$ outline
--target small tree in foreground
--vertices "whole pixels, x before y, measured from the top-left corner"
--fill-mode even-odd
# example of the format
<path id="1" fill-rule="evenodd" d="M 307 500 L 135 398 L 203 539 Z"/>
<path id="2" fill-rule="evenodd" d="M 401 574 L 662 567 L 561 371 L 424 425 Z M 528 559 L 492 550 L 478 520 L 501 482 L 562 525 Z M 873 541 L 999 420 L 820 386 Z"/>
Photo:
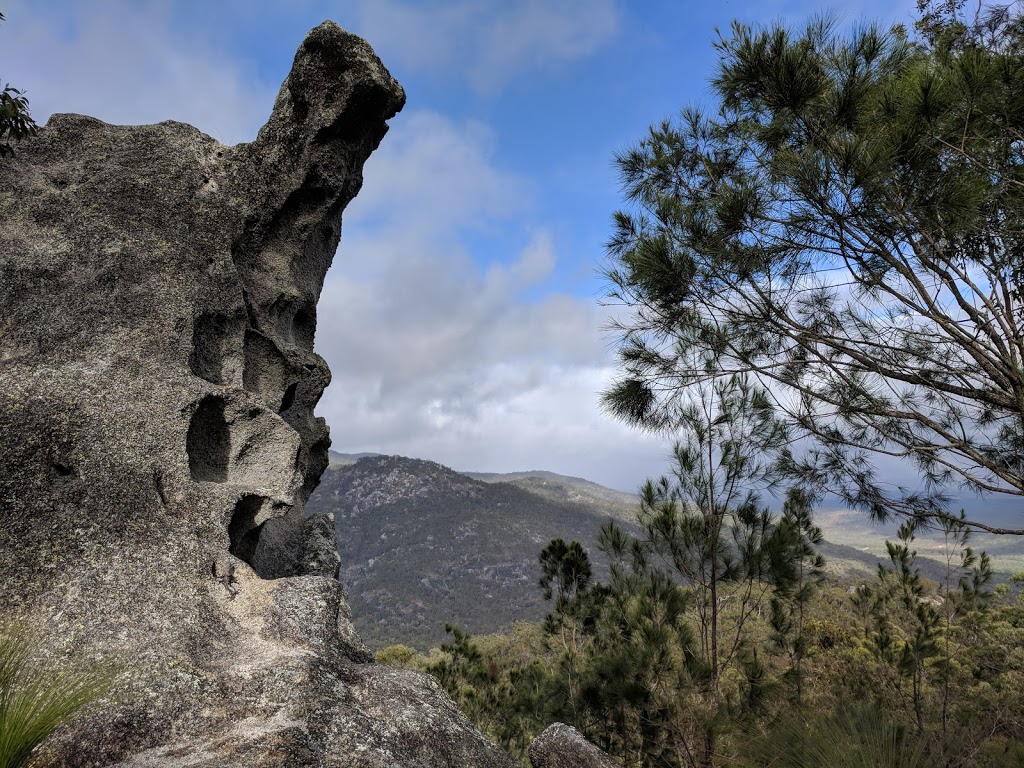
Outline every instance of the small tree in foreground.
<path id="1" fill-rule="evenodd" d="M 774 546 L 771 551 L 775 592 L 771 600 L 770 623 L 774 648 L 788 658 L 790 665 L 784 677 L 792 689 L 791 701 L 798 707 L 802 705 L 804 684 L 803 661 L 808 651 L 806 638 L 807 610 L 817 588 L 824 579 L 824 558 L 817 549 L 823 542 L 822 530 L 813 523 L 810 499 L 803 492 L 791 491 L 784 504 L 782 516 L 774 535 Z"/>
<path id="2" fill-rule="evenodd" d="M 0 91 L 0 158 L 13 155 L 14 151 L 11 145 L 12 140 L 16 142 L 37 132 L 37 127 L 29 112 L 28 101 L 23 92 L 6 83 Z M 4 16 L 0 12 L 0 21 L 4 21 Z"/>
<path id="3" fill-rule="evenodd" d="M 759 501 L 758 490 L 772 485 L 778 476 L 777 454 L 787 437 L 763 391 L 744 376 L 732 376 L 696 387 L 692 399 L 674 413 L 674 427 L 678 436 L 671 475 L 643 487 L 637 517 L 640 536 L 632 536 L 614 522 L 603 526 L 598 545 L 609 557 L 611 578 L 604 600 L 592 604 L 597 613 L 578 665 L 578 725 L 596 741 L 628 763 L 649 766 L 711 766 L 717 763 L 723 734 L 735 720 L 763 712 L 770 673 L 762 657 L 765 644 L 754 637 L 753 626 L 767 613 L 770 597 L 779 616 L 787 619 L 778 627 L 798 675 L 803 643 L 802 611 L 821 563 L 813 547 L 820 538 L 810 520 L 810 499 L 799 493 L 790 494 L 781 525 Z"/>

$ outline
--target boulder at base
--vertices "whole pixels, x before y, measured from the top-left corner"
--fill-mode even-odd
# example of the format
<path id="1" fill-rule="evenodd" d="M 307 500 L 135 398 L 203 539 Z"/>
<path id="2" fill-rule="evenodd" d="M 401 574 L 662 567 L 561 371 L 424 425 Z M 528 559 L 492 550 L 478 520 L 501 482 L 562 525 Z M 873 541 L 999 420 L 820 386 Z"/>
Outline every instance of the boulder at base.
<path id="1" fill-rule="evenodd" d="M 327 519 L 306 518 L 302 507 L 327 464 L 328 430 L 312 412 L 330 378 L 327 366 L 313 351 L 317 299 L 340 237 L 341 211 L 361 187 L 361 168 L 404 101 L 404 93 L 365 42 L 327 21 L 303 41 L 269 119 L 253 143 L 227 147 L 184 123 L 118 127 L 79 115 L 55 115 L 0 168 L 0 619 L 21 619 L 46 639 L 40 653 L 57 669 L 70 657 L 112 659 L 124 672 L 118 689 L 54 739 L 36 763 L 63 766 L 515 766 L 511 759 L 484 740 L 429 677 L 372 664 L 349 622 Z"/>
<path id="2" fill-rule="evenodd" d="M 532 768 L 621 768 L 623 767 L 595 745 L 585 739 L 580 732 L 571 726 L 560 723 L 556 723 L 550 726 L 531 743 L 528 751 Z"/>

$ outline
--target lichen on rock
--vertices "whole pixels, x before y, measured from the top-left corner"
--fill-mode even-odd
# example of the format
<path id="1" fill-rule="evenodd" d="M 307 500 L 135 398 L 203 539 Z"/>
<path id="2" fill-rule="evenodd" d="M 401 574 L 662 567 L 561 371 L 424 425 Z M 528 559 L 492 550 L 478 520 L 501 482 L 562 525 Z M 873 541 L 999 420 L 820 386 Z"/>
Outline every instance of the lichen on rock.
<path id="1" fill-rule="evenodd" d="M 327 520 L 305 517 L 303 507 L 327 464 L 328 430 L 313 411 L 331 375 L 313 349 L 317 300 L 340 237 L 341 212 L 361 187 L 363 164 L 404 102 L 404 93 L 365 42 L 327 21 L 306 36 L 266 124 L 252 143 L 226 147 L 185 123 L 117 127 L 81 115 L 56 115 L 0 167 L 0 469 L 0 616 L 31 622 L 51 641 L 42 652 L 58 666 L 66 654 L 114 659 L 125 669 L 121 687 L 47 746 L 47 764 L 69 766 L 513 766 L 514 762 L 482 738 L 429 678 L 372 664 L 350 625 Z"/>

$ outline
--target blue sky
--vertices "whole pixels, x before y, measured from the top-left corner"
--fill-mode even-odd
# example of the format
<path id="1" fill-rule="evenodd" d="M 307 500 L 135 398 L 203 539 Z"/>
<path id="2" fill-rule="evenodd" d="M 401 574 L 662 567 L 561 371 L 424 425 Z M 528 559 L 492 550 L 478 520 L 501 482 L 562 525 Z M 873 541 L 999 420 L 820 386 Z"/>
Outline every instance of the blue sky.
<path id="1" fill-rule="evenodd" d="M 409 102 L 366 167 L 364 189 L 344 215 L 342 241 L 320 302 L 317 348 L 330 364 L 335 378 L 321 403 L 337 450 L 395 453 L 432 459 L 463 470 L 502 471 L 544 468 L 628 490 L 665 470 L 667 441 L 628 429 L 601 414 L 596 395 L 615 372 L 598 270 L 612 213 L 621 200 L 611 157 L 641 137 L 647 126 L 689 105 L 712 103 L 707 81 L 714 74 L 716 26 L 726 35 L 731 22 L 804 24 L 812 15 L 832 11 L 851 25 L 865 19 L 912 24 L 914 0 L 873 0 L 829 6 L 803 2 L 617 2 L 613 0 L 454 0 L 242 1 L 0 0 L 0 80 L 25 89 L 40 124 L 54 112 L 81 112 L 114 123 L 189 122 L 226 144 L 250 140 L 264 121 L 305 32 L 328 17 L 367 39 L 406 90 Z"/>

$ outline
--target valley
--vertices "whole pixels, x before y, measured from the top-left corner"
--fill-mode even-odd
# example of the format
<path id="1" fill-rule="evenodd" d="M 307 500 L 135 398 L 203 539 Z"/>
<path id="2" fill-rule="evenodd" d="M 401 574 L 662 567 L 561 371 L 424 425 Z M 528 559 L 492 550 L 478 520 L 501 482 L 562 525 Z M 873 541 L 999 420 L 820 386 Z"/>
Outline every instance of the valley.
<path id="1" fill-rule="evenodd" d="M 452 622 L 475 636 L 506 631 L 518 620 L 539 621 L 550 609 L 538 587 L 538 553 L 552 539 L 578 540 L 590 552 L 598 579 L 606 575 L 606 561 L 594 545 L 599 528 L 609 519 L 631 526 L 637 497 L 589 481 L 539 470 L 513 473 L 460 473 L 431 461 L 375 454 L 331 454 L 331 465 L 306 507 L 308 511 L 333 513 L 341 564 L 340 579 L 346 588 L 356 628 L 372 651 L 400 642 L 423 652 L 446 641 L 445 623 Z M 879 527 L 857 512 L 825 510 L 815 514 L 827 540 L 821 545 L 829 578 L 838 585 L 873 578 L 880 558 L 885 558 L 885 536 L 894 537 L 895 526 Z M 1024 542 L 986 536 L 985 547 L 995 548 L 993 563 L 999 581 L 1024 568 Z M 922 576 L 937 581 L 945 574 L 940 539 L 923 533 L 917 543 Z"/>

